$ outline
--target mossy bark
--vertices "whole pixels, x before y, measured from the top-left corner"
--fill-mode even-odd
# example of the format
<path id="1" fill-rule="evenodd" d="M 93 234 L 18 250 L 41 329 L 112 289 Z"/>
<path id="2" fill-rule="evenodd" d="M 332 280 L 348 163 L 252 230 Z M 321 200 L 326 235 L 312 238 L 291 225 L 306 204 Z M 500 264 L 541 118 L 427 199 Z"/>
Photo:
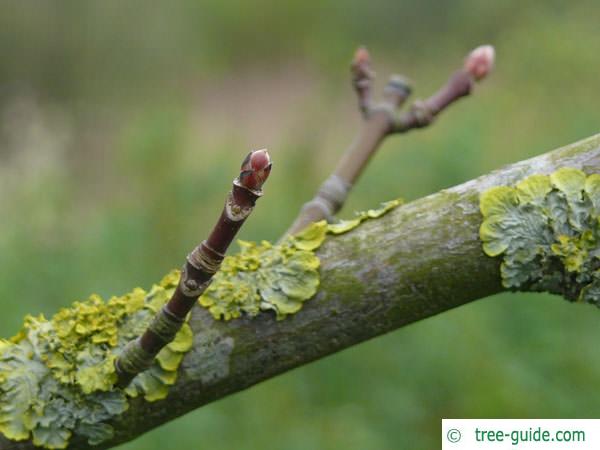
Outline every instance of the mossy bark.
<path id="1" fill-rule="evenodd" d="M 368 221 L 346 234 L 328 238 L 317 253 L 321 261 L 321 284 L 318 294 L 306 303 L 300 312 L 278 322 L 272 314 L 262 313 L 253 319 L 241 318 L 227 322 L 217 321 L 201 306 L 194 309 L 190 324 L 195 334 L 193 349 L 184 358 L 178 379 L 165 401 L 147 402 L 139 398 L 131 400 L 129 410 L 113 423 L 116 431 L 115 438 L 99 447 L 106 448 L 130 440 L 159 425 L 203 405 L 283 372 L 397 328 L 502 290 L 498 258 L 490 258 L 483 253 L 479 236 L 482 217 L 479 211 L 479 196 L 482 191 L 496 185 L 511 185 L 532 174 L 548 174 L 561 167 L 574 167 L 589 173 L 600 173 L 600 134 L 585 140 L 526 161 L 511 165 L 466 183 L 399 207 L 378 219 Z M 29 441 L 18 443 L 0 439 L 0 449 L 24 449 L 35 448 Z M 70 448 L 90 448 L 85 441 L 73 437 Z"/>

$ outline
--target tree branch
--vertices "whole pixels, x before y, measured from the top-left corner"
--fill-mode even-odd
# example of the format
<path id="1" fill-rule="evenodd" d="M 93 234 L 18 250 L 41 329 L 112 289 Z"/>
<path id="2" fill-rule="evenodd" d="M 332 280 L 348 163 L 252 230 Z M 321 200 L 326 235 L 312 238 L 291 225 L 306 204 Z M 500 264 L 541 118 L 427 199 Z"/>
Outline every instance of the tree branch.
<path id="1" fill-rule="evenodd" d="M 129 410 L 113 423 L 116 433 L 114 439 L 98 448 L 106 448 L 130 440 L 155 427 L 194 409 L 286 371 L 400 327 L 472 301 L 502 291 L 498 259 L 487 257 L 482 251 L 479 230 L 482 218 L 479 209 L 479 194 L 495 185 L 511 185 L 532 174 L 548 174 L 561 167 L 578 168 L 588 173 L 600 173 L 600 134 L 574 144 L 504 168 L 458 186 L 399 207 L 379 219 L 367 221 L 349 233 L 327 239 L 317 253 L 321 261 L 321 284 L 318 294 L 305 305 L 301 311 L 285 320 L 277 322 L 270 314 L 260 314 L 254 318 L 241 318 L 228 322 L 216 321 L 205 308 L 194 308 L 190 324 L 194 332 L 194 348 L 184 357 L 177 383 L 171 388 L 166 401 L 147 402 L 140 398 L 131 399 Z M 33 449 L 31 442 L 17 443 L 1 440 L 0 449 Z M 86 449 L 88 444 L 74 437 L 69 448 Z"/>
<path id="2" fill-rule="evenodd" d="M 403 77 L 393 74 L 384 90 L 383 101 L 374 105 L 372 98 L 372 88 L 374 73 L 371 68 L 370 57 L 365 47 L 359 48 L 355 54 L 351 67 L 353 86 L 357 94 L 359 107 L 364 119 L 363 125 L 356 139 L 345 153 L 332 174 L 321 186 L 315 197 L 303 206 L 297 218 L 285 234 L 290 235 L 296 234 L 311 223 L 324 219 L 332 221 L 334 216 L 343 206 L 350 190 L 361 174 L 385 137 L 430 125 L 438 114 L 457 100 L 471 93 L 475 82 L 487 76 L 493 67 L 494 59 L 494 49 L 490 46 L 480 46 L 471 52 L 465 60 L 463 68 L 454 73 L 443 87 L 429 98 L 423 101 L 415 101 L 408 111 L 397 116 L 397 112 L 411 92 L 411 87 Z"/>

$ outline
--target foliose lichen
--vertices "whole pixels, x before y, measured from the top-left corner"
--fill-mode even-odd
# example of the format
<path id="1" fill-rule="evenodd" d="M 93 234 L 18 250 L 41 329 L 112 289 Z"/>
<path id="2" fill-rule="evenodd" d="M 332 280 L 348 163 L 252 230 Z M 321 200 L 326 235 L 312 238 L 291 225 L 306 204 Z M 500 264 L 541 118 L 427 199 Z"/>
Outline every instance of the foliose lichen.
<path id="1" fill-rule="evenodd" d="M 169 386 L 175 383 L 179 363 L 192 344 L 192 332 L 186 322 L 173 342 L 163 349 L 150 369 L 138 375 L 124 391 L 113 387 L 116 378 L 114 360 L 126 343 L 140 335 L 148 325 L 154 315 L 170 297 L 179 279 L 179 272 L 174 270 L 148 292 L 138 288 L 125 295 L 104 301 L 96 295 L 61 310 L 49 320 L 41 316 L 27 316 L 20 332 L 9 340 L 0 340 L 0 432 L 10 440 L 32 439 L 35 445 L 53 449 L 66 447 L 73 433 L 86 437 L 92 446 L 113 437 L 113 430 L 108 421 L 128 409 L 128 397 L 143 395 L 148 402 L 166 398 Z"/>
<path id="2" fill-rule="evenodd" d="M 600 174 L 587 175 L 575 168 L 563 168 L 549 175 L 532 175 L 513 187 L 504 186 L 491 188 L 480 196 L 480 209 L 484 219 L 480 228 L 480 236 L 485 254 L 493 257 L 502 256 L 501 271 L 502 283 L 506 288 L 528 291 L 546 291 L 564 296 L 567 300 L 593 303 L 600 307 Z"/>
<path id="3" fill-rule="evenodd" d="M 355 218 L 331 224 L 321 221 L 314 223 L 298 234 L 286 238 L 277 245 L 264 241 L 259 244 L 250 242 L 239 241 L 241 250 L 238 254 L 226 257 L 223 262 L 220 271 L 215 275 L 211 284 L 199 299 L 199 303 L 210 311 L 215 319 L 228 320 L 239 317 L 243 314 L 254 316 L 261 311 L 274 311 L 278 321 L 300 310 L 304 302 L 314 296 L 319 286 L 319 268 L 320 262 L 315 252 L 321 245 L 328 234 L 341 234 L 351 230 L 367 219 L 378 218 L 400 204 L 402 200 L 393 200 L 382 204 L 380 208 L 357 213 Z"/>
<path id="4" fill-rule="evenodd" d="M 137 375 L 125 390 L 115 387 L 116 376 L 114 360 L 127 343 L 141 335 L 159 310 L 171 297 L 179 281 L 180 273 L 175 269 L 148 292 L 138 287 L 128 294 L 105 301 L 96 295 L 62 309 L 49 320 L 42 316 L 27 316 L 19 333 L 8 340 L 0 340 L 0 433 L 10 440 L 23 440 L 31 438 L 34 445 L 52 449 L 66 448 L 73 433 L 86 438 L 91 445 L 99 444 L 111 438 L 115 433 L 109 421 L 127 410 L 129 397 L 141 396 L 149 402 L 164 399 L 177 378 L 177 372 L 184 354 L 191 349 L 193 342 L 192 330 L 186 322 L 176 336 L 158 355 L 153 365 L 147 370 Z M 316 293 L 319 283 L 319 260 L 314 252 L 329 234 L 339 234 L 351 230 L 367 219 L 379 217 L 401 203 L 398 199 L 383 204 L 381 208 L 357 214 L 355 219 L 328 225 L 325 221 L 315 223 L 299 234 L 287 238 L 280 244 L 240 242 L 241 253 L 224 259 L 221 271 L 214 278 L 214 282 L 199 300 L 201 305 L 207 307 L 215 318 L 228 320 L 246 314 L 252 316 L 263 310 L 273 310 L 279 320 L 298 311 L 304 302 Z M 231 352 L 231 343 L 226 340 L 226 352 Z"/>

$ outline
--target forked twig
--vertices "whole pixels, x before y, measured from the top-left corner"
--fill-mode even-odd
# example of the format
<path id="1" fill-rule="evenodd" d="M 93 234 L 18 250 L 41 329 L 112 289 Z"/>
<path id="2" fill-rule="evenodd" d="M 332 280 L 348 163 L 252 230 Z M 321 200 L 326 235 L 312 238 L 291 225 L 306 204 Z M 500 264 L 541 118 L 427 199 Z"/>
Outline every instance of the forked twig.
<path id="1" fill-rule="evenodd" d="M 494 64 L 494 48 L 487 45 L 478 47 L 468 55 L 462 68 L 454 73 L 440 90 L 426 100 L 414 102 L 406 112 L 399 115 L 398 111 L 410 94 L 412 89 L 406 79 L 397 75 L 391 76 L 384 90 L 382 102 L 374 103 L 372 99 L 372 86 L 374 77 L 369 54 L 363 46 L 356 51 L 351 67 L 352 82 L 358 98 L 358 102 L 364 121 L 357 137 L 345 153 L 332 174 L 321 186 L 315 197 L 304 205 L 295 221 L 285 234 L 296 234 L 312 222 L 324 219 L 332 221 L 335 215 L 342 207 L 352 187 L 385 137 L 392 134 L 404 133 L 412 129 L 425 127 L 431 124 L 438 114 L 455 101 L 471 93 L 475 83 L 489 74 Z"/>

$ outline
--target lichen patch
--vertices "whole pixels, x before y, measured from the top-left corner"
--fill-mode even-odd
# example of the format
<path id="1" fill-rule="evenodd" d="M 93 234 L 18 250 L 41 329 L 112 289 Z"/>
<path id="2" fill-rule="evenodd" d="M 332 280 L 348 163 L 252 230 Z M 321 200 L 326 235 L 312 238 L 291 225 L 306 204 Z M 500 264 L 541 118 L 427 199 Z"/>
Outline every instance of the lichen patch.
<path id="1" fill-rule="evenodd" d="M 194 340 L 193 348 L 188 356 L 182 365 L 182 370 L 185 376 L 192 380 L 200 380 L 204 386 L 209 386 L 225 378 L 229 375 L 230 367 L 230 356 L 234 348 L 235 342 L 232 336 L 225 336 L 213 329 L 209 329 L 204 332 L 197 335 Z"/>
<path id="2" fill-rule="evenodd" d="M 528 291 L 546 291 L 559 294 L 572 301 L 581 301 L 600 305 L 600 174 L 588 175 L 578 169 L 564 168 L 549 175 L 532 175 L 513 187 L 503 186 L 491 188 L 480 196 L 480 209 L 484 219 L 479 230 L 484 252 L 491 257 L 502 256 L 501 272 L 502 282 L 506 288 Z"/>
<path id="3" fill-rule="evenodd" d="M 191 349 L 192 335 L 189 325 L 185 324 L 172 343 L 163 349 L 150 369 L 138 375 L 124 391 L 113 386 L 116 379 L 114 359 L 128 342 L 140 335 L 150 322 L 158 309 L 169 299 L 179 279 L 179 273 L 174 270 L 148 292 L 138 288 L 127 294 L 104 301 L 97 295 L 62 309 L 49 320 L 41 316 L 27 316 L 20 332 L 9 340 L 0 340 L 0 432 L 9 439 L 16 440 L 32 439 L 35 445 L 51 449 L 65 448 L 73 434 L 84 436 L 93 446 L 113 437 L 113 430 L 108 421 L 128 409 L 128 397 L 143 395 L 147 401 L 159 400 L 167 395 L 169 386 L 175 383 L 178 368 L 184 353 Z"/>
<path id="4" fill-rule="evenodd" d="M 382 204 L 380 208 L 357 213 L 355 218 L 331 224 L 321 221 L 312 224 L 298 234 L 286 238 L 280 243 L 275 245 L 265 241 L 258 243 L 238 241 L 241 249 L 238 254 L 226 257 L 223 262 L 220 271 L 215 275 L 211 284 L 199 299 L 199 303 L 210 311 L 216 320 L 231 320 L 242 315 L 255 316 L 262 311 L 273 311 L 277 319 L 281 320 L 299 311 L 305 302 L 316 294 L 320 282 L 319 271 L 320 262 L 315 252 L 322 244 L 328 234 L 342 234 L 354 229 L 364 221 L 380 217 L 401 204 L 401 200 L 393 200 Z"/>

